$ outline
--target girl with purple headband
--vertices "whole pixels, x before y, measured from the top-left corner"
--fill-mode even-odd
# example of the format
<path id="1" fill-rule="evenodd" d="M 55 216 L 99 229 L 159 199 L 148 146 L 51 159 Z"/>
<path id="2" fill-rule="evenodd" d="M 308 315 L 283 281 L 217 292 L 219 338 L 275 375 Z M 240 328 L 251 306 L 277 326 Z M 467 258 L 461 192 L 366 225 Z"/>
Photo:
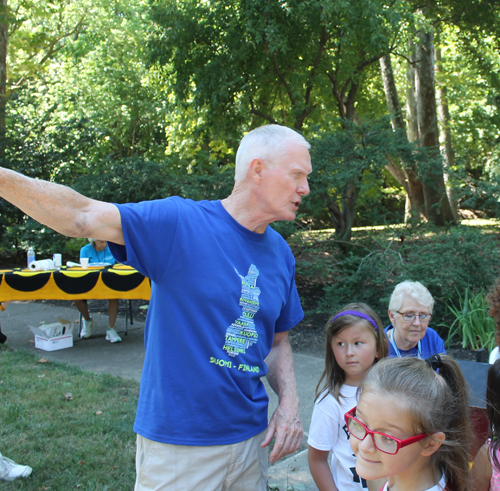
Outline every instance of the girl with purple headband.
<path id="1" fill-rule="evenodd" d="M 357 405 L 356 391 L 358 386 L 371 366 L 388 355 L 388 345 L 381 321 L 375 312 L 365 303 L 353 303 L 348 305 L 330 319 L 325 327 L 326 345 L 325 368 L 316 389 L 316 400 L 310 426 L 308 442 L 309 447 L 308 454 L 309 468 L 319 491 L 361 491 L 367 488 L 367 482 L 356 474 L 356 460 L 351 449 L 344 414 Z M 331 466 L 327 458 L 332 451 Z"/>

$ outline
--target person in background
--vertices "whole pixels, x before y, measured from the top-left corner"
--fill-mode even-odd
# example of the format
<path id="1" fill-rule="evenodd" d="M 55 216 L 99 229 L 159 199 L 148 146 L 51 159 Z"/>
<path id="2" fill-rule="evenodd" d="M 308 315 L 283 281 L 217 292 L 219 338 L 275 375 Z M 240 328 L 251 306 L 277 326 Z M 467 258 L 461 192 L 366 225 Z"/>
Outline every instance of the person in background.
<path id="1" fill-rule="evenodd" d="M 489 308 L 488 313 L 490 317 L 494 319 L 496 327 L 495 340 L 495 348 L 491 351 L 489 359 L 489 363 L 491 364 L 495 363 L 496 360 L 500 359 L 500 348 L 499 350 L 500 342 L 500 278 L 498 278 L 493 286 L 490 291 L 486 298 Z"/>
<path id="2" fill-rule="evenodd" d="M 486 393 L 486 407 L 489 423 L 490 437 L 486 443 L 482 446 L 476 455 L 472 469 L 472 473 L 473 491 L 500 491 L 500 442 L 499 438 L 500 434 L 500 360 L 496 360 L 490 367 L 488 371 Z"/>
<path id="3" fill-rule="evenodd" d="M 434 300 L 427 288 L 417 281 L 404 281 L 395 287 L 390 300 L 388 313 L 391 323 L 385 330 L 389 343 L 389 357 L 417 357 L 423 359 L 427 358 L 434 354 L 446 354 L 443 341 L 436 331 L 429 327 L 434 304 Z"/>
<path id="4" fill-rule="evenodd" d="M 112 254 L 106 241 L 89 238 L 90 243 L 82 247 L 80 251 L 80 258 L 89 258 L 89 265 L 96 264 L 108 264 L 113 265 L 116 261 Z M 106 339 L 112 343 L 123 341 L 114 328 L 117 316 L 119 303 L 119 299 L 110 299 L 108 305 L 108 318 L 109 326 L 106 332 Z M 82 315 L 83 319 L 83 324 L 80 335 L 81 338 L 89 338 L 95 325 L 95 321 L 90 317 L 87 300 L 75 300 L 75 304 L 77 308 Z"/>

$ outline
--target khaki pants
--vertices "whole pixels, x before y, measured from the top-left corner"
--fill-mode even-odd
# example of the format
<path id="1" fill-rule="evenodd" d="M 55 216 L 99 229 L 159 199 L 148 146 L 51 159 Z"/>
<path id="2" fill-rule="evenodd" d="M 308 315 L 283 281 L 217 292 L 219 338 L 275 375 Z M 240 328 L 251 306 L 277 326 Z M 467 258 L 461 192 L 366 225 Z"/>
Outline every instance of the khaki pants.
<path id="1" fill-rule="evenodd" d="M 213 446 L 191 446 L 173 445 L 156 442 L 137 435 L 136 469 L 137 475 L 135 487 L 135 491 L 267 491 L 268 449 L 260 447 L 266 431 L 247 440 L 236 444 Z"/>

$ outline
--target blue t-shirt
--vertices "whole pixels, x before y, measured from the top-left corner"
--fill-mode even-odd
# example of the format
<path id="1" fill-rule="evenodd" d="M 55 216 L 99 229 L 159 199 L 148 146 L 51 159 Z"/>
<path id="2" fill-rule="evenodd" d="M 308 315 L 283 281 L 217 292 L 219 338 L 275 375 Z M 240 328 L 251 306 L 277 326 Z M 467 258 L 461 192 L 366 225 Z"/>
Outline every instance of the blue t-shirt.
<path id="1" fill-rule="evenodd" d="M 89 243 L 81 248 L 80 253 L 80 258 L 89 258 L 89 264 L 96 263 L 108 263 L 112 265 L 116 262 L 115 258 L 114 258 L 108 245 L 107 244 L 105 249 L 101 251 L 97 251 L 92 244 Z"/>
<path id="2" fill-rule="evenodd" d="M 424 336 L 420 341 L 421 349 L 421 358 L 425 359 L 435 354 L 446 354 L 444 343 L 442 339 L 433 328 L 428 327 Z M 397 354 L 388 331 L 393 328 L 392 324 L 383 329 L 387 336 L 389 348 L 389 357 L 393 358 L 397 357 Z M 418 345 L 410 350 L 402 350 L 398 348 L 401 357 L 405 357 L 409 356 L 414 357 L 418 357 Z"/>
<path id="3" fill-rule="evenodd" d="M 134 431 L 151 440 L 178 445 L 216 445 L 240 442 L 258 434 L 267 427 L 268 398 L 260 378 L 266 375 L 267 367 L 264 360 L 271 350 L 275 333 L 289 330 L 304 317 L 294 280 L 295 261 L 284 239 L 269 226 L 263 234 L 254 233 L 243 227 L 230 216 L 219 201 L 194 201 L 173 197 L 165 199 L 134 204 L 118 205 L 126 246 L 109 245 L 117 260 L 134 267 L 151 279 L 151 299 L 145 327 L 145 356 L 138 407 Z"/>

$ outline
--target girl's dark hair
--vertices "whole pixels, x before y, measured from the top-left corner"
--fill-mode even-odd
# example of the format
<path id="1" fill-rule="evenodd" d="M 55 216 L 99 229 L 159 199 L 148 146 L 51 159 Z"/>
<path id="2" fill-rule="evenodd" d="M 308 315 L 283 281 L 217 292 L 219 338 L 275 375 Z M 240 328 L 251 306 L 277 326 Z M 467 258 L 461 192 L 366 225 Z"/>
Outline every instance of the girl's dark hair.
<path id="1" fill-rule="evenodd" d="M 500 435 L 500 360 L 496 360 L 494 364 L 490 366 L 487 377 L 486 400 L 486 405 L 490 431 L 491 435 L 490 452 L 492 463 L 492 465 L 497 472 L 500 471 L 500 464 L 498 456 L 498 451 L 500 448 L 500 443 L 499 439 Z"/>
<path id="2" fill-rule="evenodd" d="M 332 338 L 337 335 L 350 326 L 360 323 L 364 323 L 368 329 L 372 332 L 376 339 L 377 345 L 378 357 L 375 362 L 387 356 L 388 354 L 388 343 L 384 332 L 382 323 L 376 313 L 366 303 L 351 303 L 332 316 L 325 326 L 325 345 L 326 349 L 325 360 L 325 368 L 316 388 L 316 400 L 323 391 L 328 390 L 325 394 L 330 393 L 340 402 L 340 390 L 345 381 L 345 373 L 339 366 L 333 353 L 332 346 Z M 333 320 L 335 316 L 342 312 L 347 310 L 360 312 L 367 315 L 374 320 L 378 327 L 377 331 L 370 322 L 363 318 L 353 315 L 345 315 Z"/>
<path id="3" fill-rule="evenodd" d="M 450 356 L 440 355 L 442 363 L 438 374 L 423 360 L 411 357 L 385 359 L 373 366 L 368 372 L 358 389 L 361 393 L 368 391 L 377 393 L 384 397 L 390 396 L 398 400 L 402 409 L 408 411 L 415 434 L 426 433 L 432 438 L 432 433 L 443 432 L 447 438 L 431 457 L 431 464 L 444 469 L 448 486 L 455 491 L 467 491 L 469 487 L 469 470 L 470 446 L 473 438 L 469 417 L 468 393 L 465 380 L 459 366 Z"/>

